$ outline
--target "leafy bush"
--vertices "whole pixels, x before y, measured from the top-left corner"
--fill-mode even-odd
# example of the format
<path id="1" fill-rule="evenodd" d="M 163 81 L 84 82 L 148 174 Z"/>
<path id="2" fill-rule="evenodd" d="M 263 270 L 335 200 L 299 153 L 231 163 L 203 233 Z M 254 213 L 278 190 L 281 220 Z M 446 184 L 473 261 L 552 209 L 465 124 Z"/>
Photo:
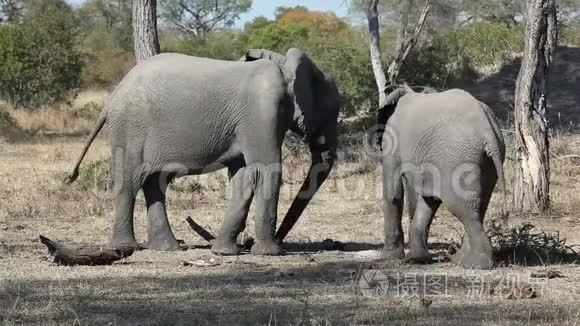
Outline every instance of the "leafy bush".
<path id="1" fill-rule="evenodd" d="M 451 32 L 437 39 L 439 47 L 447 47 L 448 54 L 457 61 L 466 58 L 476 67 L 481 67 L 493 65 L 503 60 L 506 55 L 523 51 L 524 43 L 524 31 L 522 26 L 510 27 L 503 23 L 481 22 L 477 22 Z"/>
<path id="2" fill-rule="evenodd" d="M 15 120 L 5 108 L 1 105 L 0 106 L 0 131 L 8 130 L 11 129 L 16 128 L 17 125 Z"/>
<path id="3" fill-rule="evenodd" d="M 270 49 L 277 52 L 285 53 L 288 48 L 296 47 L 297 48 L 302 48 L 306 40 L 308 40 L 310 32 L 309 29 L 303 26 L 299 25 L 280 26 L 276 24 L 270 24 L 260 29 L 252 31 L 250 34 L 244 35 L 247 48 L 261 48 Z"/>
<path id="4" fill-rule="evenodd" d="M 559 25 L 562 26 L 560 34 L 560 38 L 559 42 L 564 45 L 577 47 L 580 46 L 580 19 L 575 21 Z"/>
<path id="5" fill-rule="evenodd" d="M 78 184 L 81 190 L 85 191 L 93 189 L 98 190 L 106 191 L 111 188 L 112 180 L 110 176 L 110 163 L 106 160 L 99 160 L 95 161 L 91 161 L 87 163 L 82 166 L 79 173 Z"/>
<path id="6" fill-rule="evenodd" d="M 133 53 L 120 49 L 111 48 L 97 52 L 84 52 L 83 56 L 82 83 L 83 87 L 96 87 L 98 88 L 109 87 L 116 84 L 122 80 L 122 79 L 135 64 L 135 58 Z"/>
<path id="7" fill-rule="evenodd" d="M 80 29 L 79 36 L 83 62 L 82 81 L 83 87 L 108 87 L 118 83 L 135 64 L 135 60 L 133 52 L 133 34 L 131 20 L 131 1 L 99 0 L 86 0 L 76 12 L 79 17 Z"/>
<path id="8" fill-rule="evenodd" d="M 477 22 L 442 35 L 435 36 L 429 44 L 412 52 L 405 62 L 401 70 L 400 79 L 415 85 L 429 85 L 443 88 L 455 81 L 476 78 L 478 69 L 499 63 L 509 54 L 523 51 L 523 31 L 521 27 L 509 27 L 503 23 Z"/>
<path id="9" fill-rule="evenodd" d="M 81 63 L 80 56 L 75 43 L 76 39 L 77 24 L 71 8 L 64 3 L 56 2 L 48 2 L 46 6 L 41 6 L 25 19 L 23 23 L 18 25 L 12 24 L 0 27 L 0 96 L 16 107 L 24 107 L 31 108 L 61 102 L 65 100 L 74 93 L 80 82 Z"/>
<path id="10" fill-rule="evenodd" d="M 513 228 L 505 232 L 493 231 L 490 236 L 494 250 L 494 256 L 502 265 L 539 265 L 569 263 L 575 263 L 580 260 L 580 256 L 567 244 L 565 238 L 561 238 L 558 232 L 551 233 L 541 232 L 532 232 L 536 227 L 528 222 L 518 227 Z"/>
<path id="11" fill-rule="evenodd" d="M 347 116 L 351 116 L 361 112 L 367 112 L 375 107 L 373 104 L 377 97 L 374 77 L 370 60 L 367 48 L 358 43 L 354 40 L 338 40 L 329 43 L 327 39 L 320 37 L 313 37 L 304 44 L 303 49 L 308 53 L 321 69 L 332 76 L 335 80 L 342 96 L 341 102 L 341 112 Z"/>
<path id="12" fill-rule="evenodd" d="M 245 51 L 245 47 L 243 43 L 240 39 L 239 33 L 228 31 L 222 32 L 215 32 L 211 34 L 205 39 L 194 38 L 183 36 L 167 34 L 161 34 L 162 52 L 172 52 L 181 53 L 194 56 L 205 57 L 223 60 L 237 60 L 242 56 Z"/>
<path id="13" fill-rule="evenodd" d="M 87 103 L 76 111 L 75 112 L 75 116 L 88 120 L 92 121 L 97 120 L 103 108 L 100 104 L 92 101 Z"/>

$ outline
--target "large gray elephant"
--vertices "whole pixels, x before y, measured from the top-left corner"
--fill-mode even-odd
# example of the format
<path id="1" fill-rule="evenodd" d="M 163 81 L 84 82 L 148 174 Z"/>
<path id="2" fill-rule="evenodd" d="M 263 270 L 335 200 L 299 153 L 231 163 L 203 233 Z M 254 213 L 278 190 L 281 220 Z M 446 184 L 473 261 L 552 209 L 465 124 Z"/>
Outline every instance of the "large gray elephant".
<path id="1" fill-rule="evenodd" d="M 339 110 L 339 92 L 333 80 L 318 69 L 302 50 L 290 49 L 285 57 L 266 50 L 251 50 L 243 61 L 222 61 L 176 54 L 161 54 L 151 58 L 133 68 L 112 93 L 95 130 L 91 134 L 68 180 L 72 182 L 78 177 L 80 164 L 93 140 L 106 122 L 111 130 L 115 210 L 112 243 L 137 246 L 133 226 L 133 213 L 136 194 L 142 187 L 146 199 L 148 222 L 148 249 L 171 250 L 180 248 L 167 220 L 165 192 L 170 179 L 184 175 L 201 174 L 223 168 L 228 169 L 232 194 L 221 230 L 211 247 L 214 253 L 228 255 L 238 254 L 240 250 L 236 243 L 238 234 L 244 229 L 250 204 L 255 197 L 256 207 L 256 241 L 251 250 L 252 254 L 277 255 L 282 253 L 280 242 L 291 229 L 312 197 L 327 177 L 336 157 L 337 121 Z M 307 177 L 276 235 L 275 231 L 281 174 L 281 147 L 286 131 L 291 130 L 303 136 L 312 153 L 312 164 Z"/>
<path id="2" fill-rule="evenodd" d="M 406 85 L 391 92 L 378 115 L 379 123 L 385 124 L 384 132 L 380 135 L 382 152 L 384 199 L 384 227 L 385 241 L 383 257 L 389 259 L 401 259 L 405 257 L 403 244 L 404 240 L 401 221 L 404 200 L 406 195 L 414 215 L 409 230 L 409 253 L 405 259 L 414 262 L 426 262 L 430 260 L 427 244 L 429 228 L 436 211 L 442 203 L 461 221 L 466 232 L 462 246 L 453 259 L 467 268 L 493 268 L 493 258 L 491 244 L 483 228 L 483 220 L 498 177 L 503 181 L 503 162 L 505 158 L 505 144 L 496 118 L 488 107 L 463 90 L 455 89 L 442 92 L 416 93 Z M 505 201 L 505 185 L 504 181 L 504 205 Z"/>

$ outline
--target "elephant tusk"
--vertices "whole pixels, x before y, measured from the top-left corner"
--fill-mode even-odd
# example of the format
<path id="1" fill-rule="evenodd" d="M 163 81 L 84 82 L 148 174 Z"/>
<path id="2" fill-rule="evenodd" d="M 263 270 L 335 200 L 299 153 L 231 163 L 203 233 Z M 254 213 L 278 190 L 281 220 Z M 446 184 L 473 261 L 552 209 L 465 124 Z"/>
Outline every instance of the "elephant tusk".
<path id="1" fill-rule="evenodd" d="M 216 239 L 213 235 L 204 228 L 192 220 L 192 218 L 188 216 L 186 220 L 192 229 L 200 236 L 209 243 Z"/>

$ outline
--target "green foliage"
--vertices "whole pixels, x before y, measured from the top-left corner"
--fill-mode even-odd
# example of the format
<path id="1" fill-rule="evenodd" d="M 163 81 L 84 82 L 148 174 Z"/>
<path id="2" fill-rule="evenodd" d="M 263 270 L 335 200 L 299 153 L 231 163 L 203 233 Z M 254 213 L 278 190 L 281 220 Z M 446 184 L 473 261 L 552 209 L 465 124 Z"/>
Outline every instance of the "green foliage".
<path id="1" fill-rule="evenodd" d="M 478 22 L 456 30 L 449 33 L 442 38 L 437 40 L 442 48 L 446 43 L 450 54 L 457 59 L 462 58 L 469 58 L 474 65 L 478 67 L 493 65 L 502 60 L 508 54 L 520 52 L 523 50 L 524 42 L 524 32 L 522 27 L 509 27 L 505 24 L 501 23 Z"/>
<path id="2" fill-rule="evenodd" d="M 258 16 L 251 21 L 246 23 L 244 27 L 244 31 L 247 33 L 255 31 L 266 27 L 273 23 L 269 19 L 263 16 Z"/>
<path id="3" fill-rule="evenodd" d="M 112 182 L 110 176 L 110 165 L 108 161 L 104 160 L 99 160 L 97 161 L 91 161 L 86 163 L 82 165 L 79 173 L 78 184 L 81 190 L 85 191 L 90 190 L 96 190 L 107 191 L 111 186 Z"/>
<path id="4" fill-rule="evenodd" d="M 290 48 L 295 47 L 305 50 L 321 69 L 330 74 L 336 81 L 342 96 L 342 112 L 350 116 L 361 110 L 367 110 L 371 108 L 376 94 L 366 39 L 363 33 L 356 30 L 333 14 L 311 11 L 299 6 L 294 8 L 282 7 L 277 10 L 276 20 L 270 21 L 262 17 L 257 17 L 254 21 L 247 23 L 245 29 L 240 38 L 247 49 L 254 48 L 266 48 L 284 54 Z"/>
<path id="5" fill-rule="evenodd" d="M 64 101 L 74 94 L 79 85 L 82 65 L 79 52 L 76 48 L 77 23 L 71 8 L 63 2 L 55 1 L 50 1 L 39 7 L 19 25 L 11 24 L 0 27 L 0 97 L 17 107 L 23 107 L 32 108 Z"/>
<path id="6" fill-rule="evenodd" d="M 17 127 L 17 124 L 15 120 L 4 106 L 0 105 L 0 131 L 12 129 Z"/>
<path id="7" fill-rule="evenodd" d="M 559 39 L 560 37 L 559 43 L 563 45 L 578 47 L 580 46 L 580 19 L 568 23 L 563 26 L 560 32 Z"/>
<path id="8" fill-rule="evenodd" d="M 246 44 L 247 48 L 264 48 L 279 52 L 285 52 L 285 49 L 296 47 L 301 48 L 309 37 L 309 30 L 303 26 L 280 26 L 275 24 L 271 24 L 259 29 L 251 32 L 247 37 Z"/>
<path id="9" fill-rule="evenodd" d="M 74 111 L 74 115 L 77 117 L 92 121 L 96 121 L 100 115 L 101 112 L 103 108 L 103 106 L 95 102 L 92 101 L 87 103 L 80 108 Z"/>
<path id="10" fill-rule="evenodd" d="M 330 74 L 336 81 L 342 96 L 342 106 L 341 111 L 348 116 L 353 115 L 360 111 L 367 111 L 374 107 L 372 104 L 377 96 L 374 78 L 367 48 L 358 43 L 354 40 L 349 41 L 345 40 L 333 42 L 328 42 L 326 38 L 318 37 L 313 37 L 304 44 L 304 48 L 311 56 L 320 67 L 324 71 Z"/>
<path id="11" fill-rule="evenodd" d="M 81 33 L 81 47 L 84 65 L 82 73 L 83 87 L 106 87 L 118 83 L 135 64 L 133 49 L 131 18 L 131 7 L 129 1 L 103 0 L 88 0 L 78 11 Z"/>
<path id="12" fill-rule="evenodd" d="M 460 69 L 466 67 L 466 62 L 463 57 L 458 61 L 454 62 L 449 56 L 448 49 L 435 44 L 436 45 L 427 46 L 422 48 L 418 48 L 409 55 L 401 68 L 399 79 L 411 85 L 421 86 L 425 85 L 435 87 L 445 88 L 448 83 L 454 81 L 461 73 Z"/>
<path id="13" fill-rule="evenodd" d="M 409 55 L 401 70 L 400 79 L 414 85 L 429 85 L 444 88 L 454 81 L 474 78 L 478 69 L 500 63 L 507 55 L 523 51 L 523 30 L 519 27 L 509 27 L 502 23 L 478 22 L 452 31 L 446 34 L 435 36 L 429 44 L 417 49 Z"/>
<path id="14" fill-rule="evenodd" d="M 162 48 L 162 52 L 173 52 L 186 54 L 194 56 L 205 57 L 224 60 L 238 60 L 243 54 L 245 50 L 245 46 L 241 40 L 239 34 L 231 31 L 211 33 L 206 39 L 201 39 L 193 37 L 183 36 L 178 36 L 166 33 L 162 33 L 160 36 Z"/>

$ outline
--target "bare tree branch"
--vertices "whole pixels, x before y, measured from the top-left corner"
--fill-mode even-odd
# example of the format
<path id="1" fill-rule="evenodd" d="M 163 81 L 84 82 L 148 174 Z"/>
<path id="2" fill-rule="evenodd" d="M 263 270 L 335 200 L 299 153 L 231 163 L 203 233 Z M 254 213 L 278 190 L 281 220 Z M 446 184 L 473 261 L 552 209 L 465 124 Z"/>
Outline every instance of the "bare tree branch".
<path id="1" fill-rule="evenodd" d="M 432 4 L 432 0 L 427 0 L 424 7 L 420 17 L 415 27 L 414 32 L 410 39 L 405 41 L 404 45 L 400 49 L 397 54 L 395 58 L 391 63 L 388 69 L 389 84 L 395 84 L 402 65 L 405 60 L 417 42 L 424 25 Z"/>

